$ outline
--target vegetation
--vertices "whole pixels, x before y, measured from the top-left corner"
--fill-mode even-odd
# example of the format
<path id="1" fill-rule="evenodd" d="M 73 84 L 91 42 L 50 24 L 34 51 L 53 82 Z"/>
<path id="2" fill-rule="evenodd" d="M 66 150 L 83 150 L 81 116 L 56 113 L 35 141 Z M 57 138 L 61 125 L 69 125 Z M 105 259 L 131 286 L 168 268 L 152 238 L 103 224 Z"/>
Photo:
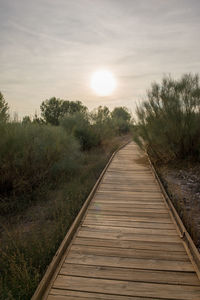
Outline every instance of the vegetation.
<path id="1" fill-rule="evenodd" d="M 181 78 L 176 80 L 168 76 L 163 78 L 161 84 L 153 83 L 150 90 L 147 93 L 147 99 L 137 107 L 137 123 L 135 124 L 133 132 L 135 141 L 144 149 L 148 152 L 161 179 L 177 211 L 198 249 L 200 250 L 199 215 L 199 195 L 200 188 L 199 184 L 200 164 L 200 92 L 199 75 L 185 74 Z"/>
<path id="2" fill-rule="evenodd" d="M 43 101 L 40 107 L 41 109 L 41 114 L 45 122 L 50 124 L 53 125 L 59 125 L 59 119 L 60 119 L 66 115 L 70 115 L 78 112 L 83 113 L 83 114 L 87 112 L 87 108 L 79 101 L 66 101 L 58 99 L 54 97 L 44 101 Z"/>
<path id="3" fill-rule="evenodd" d="M 10 123 L 0 126 L 0 132 L 1 136 L 0 143 L 0 182 L 1 204 L 1 214 L 4 213 L 14 211 L 18 208 L 20 211 L 22 208 L 22 203 L 29 205 L 33 191 L 45 183 L 46 184 L 53 181 L 55 185 L 61 176 L 69 177 L 77 167 L 79 154 L 79 147 L 78 143 L 73 136 L 67 135 L 61 127 L 53 127 L 49 125 L 45 126 L 41 126 L 37 124 L 28 124 L 24 125 L 19 123 Z"/>
<path id="4" fill-rule="evenodd" d="M 9 121 L 8 106 L 1 93 L 0 102 L 0 192 L 0 220 L 2 225 L 0 255 L 0 266 L 1 272 L 0 283 L 0 299 L 30 299 L 44 272 L 71 224 L 111 154 L 124 139 L 119 135 L 125 132 L 119 130 L 123 113 L 125 114 L 127 132 L 131 126 L 131 117 L 126 108 L 118 108 L 121 114 L 111 113 L 107 107 L 100 107 L 89 114 L 86 107 L 79 101 L 73 102 L 52 98 L 43 102 L 41 106 L 41 118 L 36 115 L 32 118 L 26 115 L 22 121 Z"/>
<path id="5" fill-rule="evenodd" d="M 154 158 L 162 162 L 168 162 L 177 159 L 191 159 L 200 160 L 200 92 L 199 75 L 185 74 L 179 80 L 172 79 L 170 76 L 164 77 L 161 84 L 153 83 L 150 90 L 147 93 L 147 100 L 137 107 L 136 113 L 138 120 L 134 133 L 134 139 L 141 147 L 145 147 Z"/>
<path id="6" fill-rule="evenodd" d="M 8 121 L 9 117 L 9 116 L 8 109 L 9 111 L 8 102 L 7 104 L 4 98 L 2 93 L 0 91 L 0 123 Z"/>
<path id="7" fill-rule="evenodd" d="M 117 133 L 122 134 L 126 133 L 130 130 L 131 120 L 131 116 L 126 107 L 117 107 L 112 111 L 111 115 L 114 123 L 114 127 L 116 128 Z"/>

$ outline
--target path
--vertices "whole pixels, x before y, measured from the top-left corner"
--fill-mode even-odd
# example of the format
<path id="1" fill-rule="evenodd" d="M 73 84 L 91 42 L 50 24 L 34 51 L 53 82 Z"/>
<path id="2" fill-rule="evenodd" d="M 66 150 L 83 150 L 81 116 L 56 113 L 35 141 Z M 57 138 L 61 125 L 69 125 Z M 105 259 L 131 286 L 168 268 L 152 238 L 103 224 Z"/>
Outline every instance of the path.
<path id="1" fill-rule="evenodd" d="M 123 300 L 136 299 L 200 299 L 200 283 L 184 247 L 182 240 L 177 231 L 161 192 L 149 166 L 143 163 L 138 148 L 134 143 L 130 143 L 118 152 L 109 166 L 78 230 L 69 247 L 58 273 L 48 294 L 47 300 L 61 300 L 68 299 L 72 300 L 101 299 Z"/>

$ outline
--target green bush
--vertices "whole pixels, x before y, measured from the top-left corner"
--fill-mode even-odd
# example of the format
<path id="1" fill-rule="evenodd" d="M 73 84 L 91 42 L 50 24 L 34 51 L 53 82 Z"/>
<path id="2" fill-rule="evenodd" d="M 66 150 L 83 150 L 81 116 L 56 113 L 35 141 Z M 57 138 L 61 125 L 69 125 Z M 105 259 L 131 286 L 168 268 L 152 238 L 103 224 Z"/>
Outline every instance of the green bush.
<path id="1" fill-rule="evenodd" d="M 9 112 L 8 114 L 9 109 L 8 104 L 5 100 L 3 95 L 0 91 L 0 122 L 4 122 L 3 123 L 8 121 L 9 117 Z"/>
<path id="2" fill-rule="evenodd" d="M 107 106 L 103 106 L 105 107 L 99 106 L 98 108 L 93 110 L 90 115 L 92 125 L 93 129 L 98 137 L 101 143 L 105 140 L 112 138 L 116 133 L 115 134 L 113 123 L 111 117 L 111 113 Z"/>
<path id="3" fill-rule="evenodd" d="M 78 170 L 78 174 L 73 174 L 68 180 L 64 180 L 64 184 L 58 185 L 54 191 L 47 190 L 47 199 L 41 198 L 38 204 L 29 207 L 29 214 L 24 213 L 25 222 L 19 223 L 16 217 L 16 227 L 8 226 L 4 232 L 0 249 L 0 299 L 30 299 L 38 285 L 45 271 L 56 251 L 66 234 L 69 228 L 88 195 L 92 187 L 95 183 L 112 152 L 112 148 L 117 146 L 114 141 L 110 141 L 110 144 L 106 150 L 100 147 L 88 152 L 84 152 L 81 158 Z"/>
<path id="4" fill-rule="evenodd" d="M 126 107 L 116 107 L 112 112 L 111 114 L 112 120 L 113 125 L 117 134 L 125 134 L 129 132 L 130 131 L 131 119 L 131 115 Z"/>
<path id="5" fill-rule="evenodd" d="M 90 123 L 87 117 L 87 115 L 80 113 L 75 113 L 71 115 L 70 114 L 61 119 L 60 123 L 63 128 L 65 129 L 68 134 L 72 134 L 79 142 L 83 151 L 88 150 L 89 150 L 93 147 L 97 146 L 100 142 L 100 139 L 94 128 Z"/>
<path id="6" fill-rule="evenodd" d="M 172 79 L 170 76 L 164 77 L 161 84 L 153 83 L 151 88 L 147 94 L 147 100 L 137 107 L 136 113 L 138 120 L 134 135 L 134 140 L 141 146 L 147 147 L 156 158 L 162 161 L 169 161 L 175 159 L 182 159 L 189 158 L 200 159 L 200 88 L 198 75 L 186 74 L 177 80 Z"/>
<path id="7" fill-rule="evenodd" d="M 39 282 L 52 258 L 98 177 L 107 160 L 120 142 L 118 138 L 111 140 L 112 136 L 116 135 L 108 108 L 99 108 L 97 114 L 93 120 L 83 105 L 79 101 L 73 102 L 52 98 L 42 103 L 41 110 L 43 119 L 36 115 L 32 119 L 28 116 L 24 117 L 21 124 L 16 116 L 12 123 L 8 121 L 8 105 L 0 92 L 0 217 L 2 222 L 0 256 L 0 299 L 30 299 Z M 80 150 L 92 150 L 82 152 Z"/>
<path id="8" fill-rule="evenodd" d="M 59 180 L 60 176 L 70 175 L 77 167 L 77 159 L 79 156 L 79 146 L 74 138 L 66 133 L 62 128 L 50 126 L 41 126 L 37 124 L 29 124 L 25 125 L 18 123 L 8 123 L 0 126 L 0 193 L 6 195 L 13 195 L 30 192 L 36 187 L 44 182 Z"/>

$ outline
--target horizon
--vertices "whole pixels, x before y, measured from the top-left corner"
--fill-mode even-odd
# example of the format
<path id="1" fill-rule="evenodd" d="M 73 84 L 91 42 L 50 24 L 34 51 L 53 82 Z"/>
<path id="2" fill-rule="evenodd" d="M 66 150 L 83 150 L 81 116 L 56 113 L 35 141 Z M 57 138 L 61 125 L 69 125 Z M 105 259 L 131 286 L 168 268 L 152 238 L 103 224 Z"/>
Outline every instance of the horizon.
<path id="1" fill-rule="evenodd" d="M 136 103 L 146 95 L 146 91 L 154 81 L 160 82 L 164 74 L 171 74 L 173 78 L 178 78 L 184 73 L 200 73 L 200 43 L 199 39 L 200 23 L 199 19 L 200 7 L 200 2 L 196 0 L 161 1 L 157 0 L 132 1 L 106 0 L 99 1 L 85 0 L 68 1 L 38 0 L 33 2 L 22 0 L 15 2 L 11 0 L 2 0 L 0 4 L 0 25 L 1 41 L 0 62 L 1 66 L 0 83 L 0 89 L 9 105 L 11 112 L 17 112 L 20 118 L 26 115 L 34 115 L 35 111 L 39 112 L 40 105 L 43 101 L 52 97 L 74 101 L 79 100 L 90 110 L 99 106 L 108 106 L 110 110 L 117 106 L 126 106 L 133 113 Z M 117 87 L 110 95 L 100 96 L 94 93 L 90 86 L 90 77 L 100 69 L 108 69 L 117 80 Z"/>

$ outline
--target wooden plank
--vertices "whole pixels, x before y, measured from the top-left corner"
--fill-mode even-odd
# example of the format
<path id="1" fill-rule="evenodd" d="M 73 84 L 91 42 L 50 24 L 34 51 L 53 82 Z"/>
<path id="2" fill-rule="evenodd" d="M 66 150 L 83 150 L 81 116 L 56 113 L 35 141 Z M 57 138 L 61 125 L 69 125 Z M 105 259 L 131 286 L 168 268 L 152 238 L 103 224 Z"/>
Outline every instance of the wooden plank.
<path id="1" fill-rule="evenodd" d="M 126 206 L 114 205 L 114 209 L 113 210 L 113 205 L 106 205 L 101 204 L 97 205 L 93 203 L 90 205 L 90 209 L 93 210 L 102 210 L 111 211 L 115 210 L 115 211 L 119 210 L 120 212 L 124 212 L 128 211 L 129 213 L 134 212 L 142 212 L 146 213 L 151 212 L 149 213 L 154 213 L 154 212 L 161 215 L 168 215 L 168 211 L 164 208 L 153 209 L 148 207 L 149 208 L 136 207 L 129 205 Z"/>
<path id="2" fill-rule="evenodd" d="M 139 204 L 131 203 L 133 202 L 120 203 L 117 201 L 101 202 L 97 200 L 96 201 L 92 201 L 90 208 L 97 207 L 100 209 L 107 209 L 107 208 L 111 209 L 112 208 L 113 210 L 113 203 L 115 207 L 115 209 L 123 209 L 129 209 L 127 210 L 134 209 L 132 210 L 138 209 L 142 210 L 145 206 L 145 209 L 149 209 L 154 211 L 159 210 L 157 211 L 162 211 L 166 212 L 166 206 L 163 204 L 154 204 L 156 205 L 150 204 L 145 204 L 145 205 L 141 203 Z"/>
<path id="3" fill-rule="evenodd" d="M 149 188 L 156 188 L 157 190 L 157 185 L 155 185 L 155 182 L 150 182 L 146 180 L 147 181 L 140 180 L 127 182 L 127 181 L 125 182 L 121 180 L 117 181 L 117 183 L 115 179 L 115 181 L 111 182 L 106 181 L 101 183 L 101 188 L 104 189 L 110 187 L 118 187 L 121 189 L 127 188 L 128 189 L 132 187 L 133 189 L 135 186 L 139 186 L 144 187 L 144 183 Z M 120 182 L 120 188 L 119 185 L 118 185 Z"/>
<path id="4" fill-rule="evenodd" d="M 107 180 L 113 181 L 116 180 L 125 181 L 126 178 L 129 181 L 139 181 L 141 179 L 143 181 L 147 181 L 149 180 L 155 184 L 157 184 L 155 179 L 152 175 L 151 170 L 149 173 L 145 172 L 132 172 L 131 176 L 125 172 L 114 172 L 108 171 L 105 175 L 104 181 L 101 181 L 105 183 L 107 182 Z M 123 174 L 123 178 L 122 176 Z"/>
<path id="5" fill-rule="evenodd" d="M 158 214 L 143 214 L 135 213 L 137 214 L 132 213 L 128 214 L 128 212 L 126 215 L 119 212 L 100 211 L 97 212 L 93 210 L 88 210 L 87 216 L 99 218 L 103 217 L 116 218 L 120 218 L 123 220 L 127 219 L 128 220 L 136 221 L 141 222 L 159 223 L 163 222 L 165 224 L 171 224 L 172 222 L 171 218 L 169 216 L 165 217 L 162 217 Z"/>
<path id="6" fill-rule="evenodd" d="M 98 238 L 109 239 L 125 240 L 130 241 L 130 240 L 135 241 L 142 241 L 159 242 L 166 243 L 168 242 L 181 243 L 180 238 L 177 236 L 169 236 L 157 235 L 137 234 L 117 232 L 109 232 L 101 230 L 93 230 L 95 231 L 90 230 L 80 229 L 78 233 L 77 232 L 77 236 L 82 237 Z"/>
<path id="7" fill-rule="evenodd" d="M 192 285 L 199 286 L 199 281 L 196 275 L 196 273 L 184 272 L 157 271 L 137 269 L 124 268 L 103 266 L 95 266 L 79 264 L 66 264 L 66 262 L 60 272 L 61 275 L 79 276 L 96 278 L 131 281 L 136 281 L 156 283 L 160 283 L 180 285 Z"/>
<path id="8" fill-rule="evenodd" d="M 113 196 L 117 196 L 119 195 L 135 197 L 136 196 L 141 197 L 146 196 L 152 198 L 152 197 L 159 198 L 159 199 L 163 198 L 160 192 L 158 191 L 151 192 L 149 191 L 136 191 L 138 190 L 132 191 L 113 191 L 113 192 L 108 190 L 104 190 L 99 188 L 97 192 L 97 193 L 102 194 L 112 194 Z"/>
<path id="9" fill-rule="evenodd" d="M 67 300 L 65 299 L 70 300 L 76 300 L 76 299 L 80 300 L 84 300 L 89 299 L 84 297 L 78 297 L 77 299 L 77 296 L 64 295 L 60 294 L 62 295 L 57 294 L 55 295 L 56 294 L 52 295 L 52 294 L 48 296 L 47 299 L 48 300 L 65 300 L 63 299 Z M 62 290 L 59 289 L 58 291 L 61 293 L 63 293 Z M 95 298 L 97 297 L 93 298 L 94 300 L 98 300 L 100 298 Z M 84 294 L 86 293 L 81 293 Z"/>
<path id="10" fill-rule="evenodd" d="M 108 174 L 117 173 L 121 175 L 123 175 L 125 172 L 128 176 L 129 173 L 129 175 L 134 174 L 146 174 L 150 175 L 151 173 L 152 172 L 148 169 L 144 169 L 134 168 L 136 167 L 132 168 L 122 168 L 110 167 L 108 173 Z"/>
<path id="11" fill-rule="evenodd" d="M 120 184 L 120 188 L 128 188 L 138 186 L 143 186 L 145 184 L 146 186 L 155 188 L 155 186 L 156 186 L 154 181 L 146 180 L 139 180 L 141 179 L 135 180 L 130 180 L 132 181 L 125 180 L 119 179 L 121 180 L 116 181 L 116 179 L 111 181 L 105 180 L 107 181 L 102 181 L 101 186 L 103 189 L 107 187 L 115 187 L 119 185 L 117 184 Z"/>
<path id="12" fill-rule="evenodd" d="M 90 292 L 102 293 L 103 290 L 105 292 L 103 293 L 120 295 L 121 294 L 129 296 L 150 297 L 158 297 L 164 299 L 179 299 L 194 300 L 200 299 L 200 287 L 195 286 L 191 286 L 162 284 L 151 283 L 133 282 L 125 281 L 111 280 L 91 278 L 78 277 L 74 276 L 69 276 L 59 275 L 54 283 L 54 288 L 74 290 Z"/>
<path id="13" fill-rule="evenodd" d="M 145 201 L 138 201 L 133 199 L 129 200 L 124 199 L 104 199 L 106 200 L 100 199 L 93 199 L 92 204 L 105 204 L 110 205 L 115 204 L 118 206 L 120 206 L 125 207 L 129 205 L 133 207 L 140 208 L 145 206 L 145 208 L 150 208 L 154 209 L 159 208 L 165 208 L 166 210 L 166 205 L 165 203 L 160 201 L 156 203 L 155 202 Z"/>
<path id="14" fill-rule="evenodd" d="M 147 175 L 143 174 L 132 174 L 131 176 L 129 175 L 123 174 L 123 176 L 117 173 L 112 173 L 114 174 L 108 173 L 107 172 L 102 182 L 104 183 L 109 182 L 116 182 L 120 181 L 121 182 L 125 182 L 140 181 L 140 180 L 144 182 L 148 182 L 149 181 L 155 184 L 157 184 L 154 178 L 152 178 L 152 174 Z"/>
<path id="15" fill-rule="evenodd" d="M 141 198 L 145 197 L 150 199 L 153 198 L 157 199 L 158 197 L 160 200 L 161 196 L 161 195 L 159 191 L 154 191 L 154 192 L 143 190 L 137 191 L 139 190 L 131 191 L 120 191 L 120 190 L 116 192 L 117 191 L 112 191 L 106 190 L 108 191 L 102 190 L 98 190 L 97 194 L 99 195 L 99 194 L 103 195 L 102 194 L 106 196 L 110 194 L 112 195 L 112 197 L 123 195 L 121 196 L 125 197 L 129 197 L 127 196 Z"/>
<path id="16" fill-rule="evenodd" d="M 91 217 L 92 216 L 87 216 L 84 221 L 84 225 L 97 225 L 112 226 L 126 227 L 135 228 L 150 228 L 155 229 L 157 228 L 161 230 L 166 230 L 166 229 L 170 230 L 174 230 L 174 225 L 173 223 L 169 224 L 161 223 L 141 222 L 135 222 L 130 219 L 131 220 L 126 220 L 119 222 L 119 219 L 112 219 L 108 217 L 110 216 L 105 216 L 104 218 L 100 218 L 103 216 L 95 217 L 97 216 Z"/>
<path id="17" fill-rule="evenodd" d="M 89 208 L 88 212 L 91 214 L 102 215 L 110 215 L 127 216 L 131 216 L 132 218 L 137 217 L 148 217 L 153 219 L 153 220 L 157 218 L 160 219 L 160 218 L 167 219 L 171 220 L 168 213 L 160 213 L 148 211 L 136 210 L 132 211 L 128 211 L 114 210 L 114 207 L 112 211 L 111 210 L 107 210 L 91 209 Z"/>
<path id="18" fill-rule="evenodd" d="M 71 250 L 65 261 L 67 263 L 84 264 L 89 265 L 119 267 L 129 268 L 144 269 L 150 270 L 177 271 L 182 272 L 180 271 L 189 272 L 194 272 L 194 268 L 190 262 L 176 261 L 166 260 L 144 259 L 140 259 L 125 257 L 116 257 L 96 255 L 84 254 L 78 253 L 75 251 Z"/>
<path id="19" fill-rule="evenodd" d="M 126 184 L 126 185 L 119 182 L 111 184 L 103 184 L 102 182 L 102 190 L 106 191 L 112 189 L 110 190 L 114 189 L 122 191 L 135 191 L 137 189 L 141 189 L 145 190 L 147 189 L 151 191 L 159 191 L 159 190 L 155 184 L 146 184 L 142 182 L 140 184 L 138 183 Z"/>
<path id="20" fill-rule="evenodd" d="M 121 234 L 126 234 L 126 233 L 130 234 L 153 235 L 172 236 L 176 236 L 177 238 L 177 233 L 175 229 L 171 230 L 169 230 L 165 229 L 164 231 L 159 229 L 159 228 L 154 229 L 150 228 L 138 228 L 122 227 L 124 228 L 117 226 L 105 226 L 103 223 L 101 226 L 97 225 L 88 225 L 84 224 L 81 226 L 81 230 L 86 230 L 92 232 L 105 232 Z M 179 237 L 178 240 L 179 241 L 180 241 Z M 122 224 L 124 223 L 122 222 L 121 222 Z"/>
<path id="21" fill-rule="evenodd" d="M 91 299 L 94 300 L 119 300 L 144 300 L 142 299 L 148 300 L 152 300 L 152 298 L 144 297 L 146 298 L 136 297 L 132 297 L 119 295 L 115 295 L 103 293 L 84 292 L 80 291 L 71 290 L 59 289 L 54 289 L 54 287 L 51 291 L 51 293 L 48 297 L 47 300 L 67 300 L 76 300 L 74 299 L 81 300 Z M 160 298 L 154 298 L 154 300 L 160 300 Z"/>
<path id="22" fill-rule="evenodd" d="M 124 248 L 104 247 L 85 245 L 72 245 L 71 249 L 73 252 L 80 253 L 82 256 L 83 254 L 90 255 L 113 256 L 129 258 L 150 259 L 158 260 L 179 261 L 189 261 L 189 259 L 186 253 L 182 252 L 178 252 L 174 253 L 169 251 L 169 252 L 158 251 L 150 250 L 134 249 Z"/>
<path id="23" fill-rule="evenodd" d="M 134 168 L 124 167 L 119 168 L 111 166 L 109 170 L 108 174 L 112 174 L 113 172 L 116 173 L 123 175 L 125 172 L 128 176 L 129 173 L 131 176 L 132 172 L 134 174 L 138 173 L 142 174 L 147 173 L 148 175 L 152 173 L 151 172 L 149 169 L 145 169 L 137 168 L 134 166 Z"/>
<path id="24" fill-rule="evenodd" d="M 116 191 L 125 192 L 126 194 L 129 193 L 137 191 L 140 192 L 140 191 L 142 192 L 146 192 L 150 193 L 148 192 L 154 193 L 159 192 L 159 189 L 156 187 L 143 185 L 139 186 L 141 185 L 136 185 L 132 187 L 130 185 L 129 189 L 128 187 L 119 187 L 119 185 L 117 186 L 112 186 L 108 187 L 110 186 L 103 187 L 103 191 L 107 192 L 108 191 Z"/>
<path id="25" fill-rule="evenodd" d="M 90 238 L 86 236 L 87 237 L 78 237 L 74 240 L 73 244 L 79 244 L 95 246 L 112 247 L 122 248 L 139 249 L 149 250 L 166 251 L 168 252 L 171 251 L 175 253 L 177 251 L 181 251 L 186 252 L 182 243 L 167 243 L 147 241 L 131 241 L 112 239 L 94 238 Z"/>
<path id="26" fill-rule="evenodd" d="M 114 199 L 115 200 L 119 199 L 122 200 L 122 199 L 128 201 L 128 200 L 133 201 L 140 201 L 142 204 L 142 201 L 152 203 L 152 202 L 157 203 L 164 203 L 164 201 L 160 194 L 156 195 L 151 195 L 149 196 L 144 194 L 142 195 L 137 193 L 133 193 L 133 195 L 126 195 L 113 192 L 113 194 L 109 192 L 104 192 L 98 191 L 100 192 L 97 192 L 94 199 L 99 199 L 110 200 Z"/>

